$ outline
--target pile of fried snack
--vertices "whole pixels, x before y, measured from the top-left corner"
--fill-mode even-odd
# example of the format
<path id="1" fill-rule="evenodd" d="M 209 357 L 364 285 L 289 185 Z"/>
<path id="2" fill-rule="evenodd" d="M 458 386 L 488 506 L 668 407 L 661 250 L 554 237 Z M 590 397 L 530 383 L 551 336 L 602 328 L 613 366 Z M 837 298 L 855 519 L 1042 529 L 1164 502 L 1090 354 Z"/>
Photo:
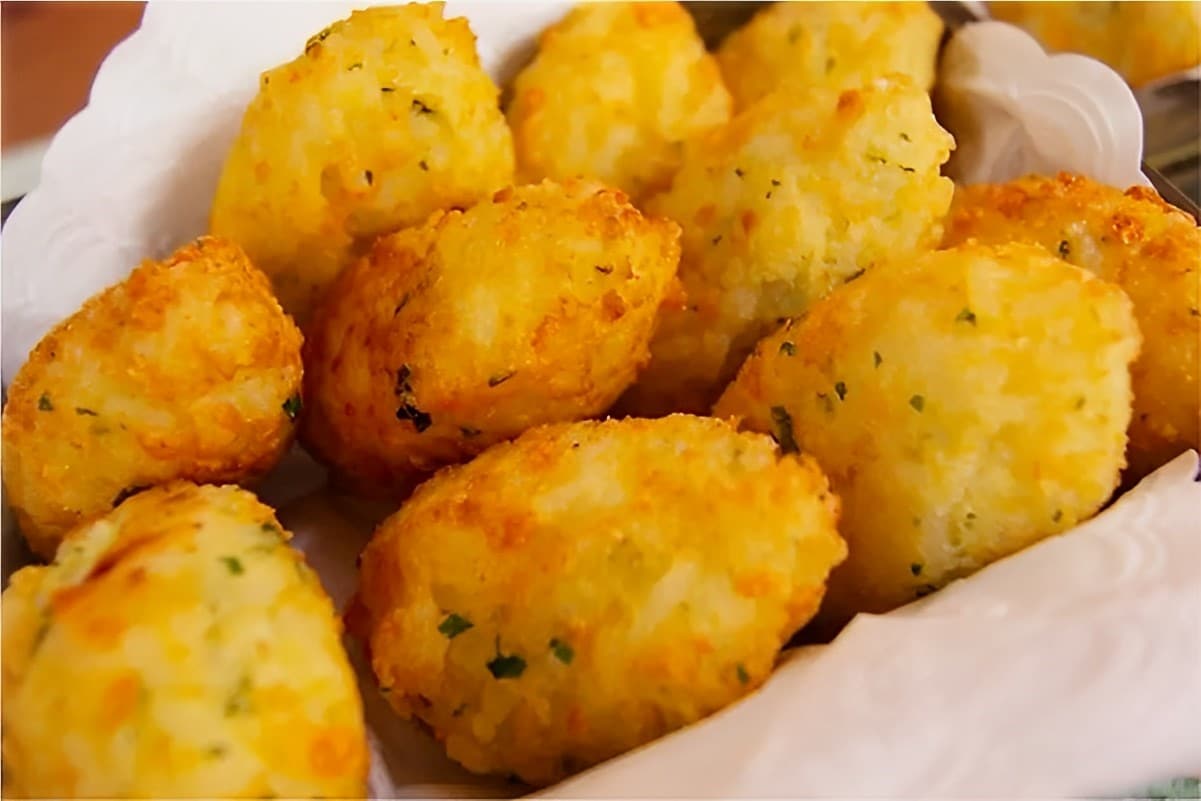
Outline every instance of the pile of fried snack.
<path id="1" fill-rule="evenodd" d="M 14 796 L 362 796 L 369 759 L 360 696 L 340 639 L 343 616 L 397 714 L 419 721 L 467 768 L 543 786 L 702 718 L 761 686 L 793 634 L 829 638 L 856 613 L 890 611 L 1095 514 L 1116 492 L 1198 442 L 1198 226 L 1146 189 L 1115 190 L 1078 176 L 1031 176 L 1005 185 L 956 187 L 939 172 L 955 144 L 930 110 L 942 23 L 923 3 L 781 4 L 766 8 L 709 54 L 677 3 L 580 5 L 541 35 L 535 57 L 502 93 L 480 66 L 470 25 L 433 3 L 361 10 L 311 37 L 295 60 L 264 73 L 220 176 L 208 233 L 95 296 L 40 341 L 11 385 L 3 420 L 3 479 L 22 534 L 47 565 L 19 570 L 3 597 L 3 748 L 5 793 Z M 359 591 L 348 609 L 337 611 L 275 517 L 248 489 L 280 460 L 295 436 L 343 492 L 393 504 L 361 556 Z"/>

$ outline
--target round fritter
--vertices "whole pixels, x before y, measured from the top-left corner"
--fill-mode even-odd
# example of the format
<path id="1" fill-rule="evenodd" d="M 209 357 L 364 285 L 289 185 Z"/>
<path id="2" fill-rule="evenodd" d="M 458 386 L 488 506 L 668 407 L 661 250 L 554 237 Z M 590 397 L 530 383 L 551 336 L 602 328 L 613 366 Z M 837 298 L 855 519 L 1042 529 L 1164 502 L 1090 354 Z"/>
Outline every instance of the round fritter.
<path id="1" fill-rule="evenodd" d="M 358 690 L 340 641 L 340 626 L 332 605 L 300 553 L 288 546 L 271 510 L 236 487 L 204 487 L 178 482 L 135 495 L 109 514 L 73 531 L 51 565 L 20 570 L 3 596 L 3 778 L 6 797 L 361 797 L 366 789 L 367 749 Z"/>
<path id="2" fill-rule="evenodd" d="M 928 91 L 934 83 L 939 45 L 944 27 L 939 17 L 923 2 L 779 2 L 770 4 L 723 41 L 717 56 L 724 78 L 739 108 L 744 108 L 778 88 L 824 86 L 839 88 L 857 88 L 876 78 L 894 74 L 908 75 L 919 88 Z"/>
<path id="3" fill-rule="evenodd" d="M 456 760 L 475 772 L 512 773 L 533 784 L 545 784 L 665 734 L 734 702 L 766 679 L 780 647 L 818 609 L 829 570 L 844 558 L 847 549 L 835 529 L 838 504 L 813 460 L 781 455 L 768 437 L 737 433 L 723 420 L 677 415 L 655 420 L 607 420 L 536 428 L 428 481 L 398 512 L 383 523 L 362 555 L 361 584 L 350 626 L 368 641 L 376 675 L 396 711 L 427 723 Z"/>
<path id="4" fill-rule="evenodd" d="M 957 188 L 944 240 L 949 247 L 971 239 L 987 244 L 1022 241 L 1038 244 L 1057 256 L 1121 286 L 1131 298 L 1144 343 L 1132 370 L 1134 410 L 1129 432 L 1128 455 L 1130 478 L 1140 478 L 1189 448 L 1201 448 L 1199 425 L 1201 394 L 1197 372 L 1201 369 L 1201 304 L 1198 299 L 1201 276 L 1201 230 L 1190 216 L 1166 203 L 1150 189 L 1136 186 L 1124 192 L 1081 177 L 1061 174 L 1055 178 L 1031 176 L 1010 183 Z"/>
<path id="5" fill-rule="evenodd" d="M 988 7 L 992 17 L 1022 26 L 1050 50 L 1081 53 L 1105 62 L 1136 87 L 1201 64 L 1201 2 L 1159 2 L 991 2 Z"/>
<path id="6" fill-rule="evenodd" d="M 623 410 L 645 416 L 675 411 L 706 412 L 759 338 L 773 329 L 781 318 L 797 315 L 836 286 L 889 257 L 898 257 L 937 246 L 953 190 L 951 181 L 940 176 L 940 165 L 948 159 L 954 140 L 936 123 L 927 94 L 905 81 L 881 80 L 862 90 L 817 89 L 767 98 L 691 149 L 669 192 L 651 199 L 649 210 L 679 221 L 683 228 L 680 274 L 689 305 L 665 312 L 652 347 L 652 362 L 622 403 Z"/>
<path id="7" fill-rule="evenodd" d="M 3 479 L 22 531 L 36 553 L 51 558 L 62 536 L 81 521 L 108 511 L 131 491 L 178 478 L 212 483 L 253 481 L 271 469 L 291 443 L 301 388 L 301 334 L 271 294 L 268 281 L 231 242 L 205 237 L 181 248 L 162 262 L 146 261 L 124 281 L 95 296 L 43 338 L 13 380 L 3 415 Z"/>
<path id="8" fill-rule="evenodd" d="M 1130 364 L 1138 351 L 1139 335 L 1129 300 L 1120 289 L 1029 245 L 966 246 L 882 266 L 813 307 L 805 318 L 764 339 L 716 406 L 715 414 L 740 417 L 754 430 L 767 432 L 815 456 L 844 502 L 841 532 L 847 539 L 851 558 L 831 576 L 830 592 L 820 616 L 825 626 L 836 626 L 858 612 L 885 612 L 1091 516 L 1111 495 L 1121 470 L 1131 406 Z"/>
<path id="9" fill-rule="evenodd" d="M 536 59 L 515 78 L 513 99 L 507 114 L 513 132 L 520 180 L 530 182 L 546 178 L 561 180 L 583 175 L 599 179 L 624 190 L 636 199 L 667 187 L 683 156 L 683 142 L 730 119 L 731 101 L 714 60 L 705 50 L 689 14 L 676 2 L 634 3 L 613 2 L 580 4 L 561 21 L 543 33 Z"/>
<path id="10" fill-rule="evenodd" d="M 212 208 L 211 231 L 234 238 L 270 277 L 284 307 L 305 325 L 312 307 L 332 278 L 380 233 L 420 222 L 437 209 L 468 206 L 513 180 L 513 156 L 510 132 L 498 107 L 498 90 L 480 65 L 471 31 L 465 18 L 442 19 L 442 3 L 414 4 L 360 10 L 311 38 L 300 58 L 263 74 L 259 91 L 246 111 L 241 131 L 227 158 Z"/>
<path id="11" fill-rule="evenodd" d="M 308 410 L 301 433 L 306 446 L 341 473 L 353 489 L 365 494 L 398 494 L 439 466 L 463 460 L 534 425 L 590 417 L 605 411 L 645 363 L 657 309 L 676 290 L 679 227 L 669 221 L 642 216 L 620 192 L 579 180 L 560 185 L 549 182 L 498 192 L 494 199 L 465 211 L 436 214 L 423 226 L 380 238 L 369 256 L 345 272 L 330 290 L 329 302 L 321 308 L 306 349 Z"/>

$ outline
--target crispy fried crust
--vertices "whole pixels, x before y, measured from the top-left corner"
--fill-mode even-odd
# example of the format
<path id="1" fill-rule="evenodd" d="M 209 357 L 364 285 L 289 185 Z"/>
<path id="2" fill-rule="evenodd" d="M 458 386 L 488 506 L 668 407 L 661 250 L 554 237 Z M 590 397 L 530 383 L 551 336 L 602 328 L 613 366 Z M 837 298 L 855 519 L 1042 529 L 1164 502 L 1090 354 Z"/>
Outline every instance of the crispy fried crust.
<path id="1" fill-rule="evenodd" d="M 396 494 L 442 465 L 463 460 L 538 423 L 586 418 L 604 412 L 644 365 L 657 309 L 675 288 L 679 229 L 673 222 L 642 216 L 621 193 L 589 182 L 573 181 L 560 185 L 549 182 L 505 191 L 466 212 L 437 213 L 423 226 L 380 239 L 369 256 L 347 271 L 331 289 L 306 349 L 308 413 L 302 435 L 306 446 L 340 471 L 354 490 L 370 494 Z"/>
<path id="2" fill-rule="evenodd" d="M 775 328 L 781 319 L 799 314 L 834 288 L 884 260 L 936 247 L 953 190 L 950 180 L 940 176 L 940 165 L 947 160 L 954 141 L 935 121 L 928 96 L 903 79 L 881 80 L 862 90 L 816 89 L 798 94 L 773 94 L 691 149 L 670 191 L 651 200 L 648 209 L 678 221 L 683 228 L 681 274 L 688 306 L 666 311 L 652 346 L 652 362 L 618 408 L 643 416 L 678 411 L 705 413 L 759 338 Z"/>
<path id="3" fill-rule="evenodd" d="M 41 340 L 13 381 L 3 416 L 3 480 L 23 534 L 37 554 L 50 558 L 63 534 L 82 520 L 109 511 L 126 491 L 180 478 L 204 482 L 250 482 L 270 470 L 292 441 L 293 427 L 289 411 L 298 409 L 301 380 L 301 335 L 271 294 L 268 281 L 231 242 L 205 237 L 183 247 L 162 262 L 146 261 L 121 283 L 98 294 Z"/>
<path id="4" fill-rule="evenodd" d="M 813 615 L 821 599 L 828 571 L 845 557 L 845 546 L 835 529 L 838 503 L 814 461 L 780 454 L 768 437 L 737 433 L 724 421 L 679 415 L 655 420 L 613 420 L 539 427 L 425 483 L 402 509 L 382 524 L 364 554 L 355 626 L 369 641 L 376 675 L 398 713 L 427 722 L 454 758 L 475 772 L 515 773 L 530 783 L 545 784 L 717 711 L 765 681 L 780 646 Z"/>
<path id="5" fill-rule="evenodd" d="M 1107 63 L 1136 87 L 1201 64 L 1201 2 L 991 2 L 988 9 L 993 17 L 1019 25 L 1029 31 L 1050 50 L 1082 53 Z"/>
<path id="6" fill-rule="evenodd" d="M 536 59 L 517 76 L 507 117 L 513 133 L 521 182 L 589 176 L 621 188 L 636 200 L 667 187 L 682 158 L 684 142 L 728 120 L 732 104 L 714 59 L 706 52 L 689 15 L 678 3 L 612 3 L 583 3 L 542 34 Z"/>
<path id="7" fill-rule="evenodd" d="M 271 510 L 235 487 L 201 487 L 179 482 L 138 494 L 104 517 L 78 529 L 65 541 L 54 564 L 17 571 L 3 597 L 3 749 L 5 797 L 210 797 L 361 797 L 366 789 L 367 748 L 357 687 L 340 642 L 340 627 L 331 603 L 299 552 L 289 548 Z"/>
<path id="8" fill-rule="evenodd" d="M 858 88 L 873 79 L 891 74 L 907 74 L 919 88 L 928 91 L 934 82 L 938 50 L 943 29 L 942 21 L 924 2 L 776 2 L 756 14 L 749 23 L 726 38 L 718 51 L 719 66 L 739 109 L 745 108 L 777 88 L 824 86 L 839 88 Z"/>
<path id="9" fill-rule="evenodd" d="M 234 238 L 270 277 L 284 307 L 306 327 L 310 311 L 330 281 L 380 233 L 419 223 L 437 209 L 468 206 L 513 180 L 513 154 L 509 130 L 498 107 L 498 90 L 480 66 L 473 34 L 464 18 L 443 19 L 441 2 L 360 10 L 311 38 L 302 56 L 263 75 L 258 93 L 246 111 L 241 131 L 227 158 L 212 209 L 211 231 Z"/>
<path id="10" fill-rule="evenodd" d="M 1132 368 L 1135 403 L 1129 434 L 1129 479 L 1140 478 L 1188 448 L 1201 448 L 1201 390 L 1198 379 L 1201 339 L 1201 314 L 1198 294 L 1201 281 L 1201 230 L 1189 216 L 1165 203 L 1150 189 L 1136 186 L 1124 192 L 1078 176 L 1062 174 L 1054 178 L 1032 176 L 1005 184 L 957 188 L 944 242 L 949 246 L 972 239 L 985 243 L 1023 241 L 1038 244 L 1057 256 L 1121 286 L 1131 298 L 1143 338 L 1142 352 Z"/>
<path id="11" fill-rule="evenodd" d="M 820 615 L 823 626 L 834 628 L 859 611 L 885 612 L 1091 516 L 1108 499 L 1118 480 L 1131 410 L 1130 365 L 1138 351 L 1139 335 L 1128 297 L 1118 288 L 1027 244 L 992 247 L 969 245 L 883 266 L 831 294 L 798 322 L 763 340 L 717 405 L 715 414 L 741 417 L 749 428 L 793 440 L 821 464 L 844 503 L 841 532 L 847 539 L 851 558 L 831 576 L 830 591 Z"/>

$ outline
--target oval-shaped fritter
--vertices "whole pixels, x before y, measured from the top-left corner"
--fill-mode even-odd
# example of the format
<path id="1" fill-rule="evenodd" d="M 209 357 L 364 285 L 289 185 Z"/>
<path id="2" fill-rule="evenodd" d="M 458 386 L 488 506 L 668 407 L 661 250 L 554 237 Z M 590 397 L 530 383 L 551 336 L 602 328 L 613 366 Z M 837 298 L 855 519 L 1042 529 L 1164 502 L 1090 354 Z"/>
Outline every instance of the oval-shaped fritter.
<path id="1" fill-rule="evenodd" d="M 301 334 L 272 295 L 268 281 L 231 242 L 205 237 L 181 248 L 164 261 L 143 263 L 124 281 L 95 296 L 43 338 L 14 378 L 3 414 L 3 478 L 21 530 L 36 553 L 49 559 L 65 532 L 87 518 L 109 511 L 132 491 L 179 478 L 212 483 L 252 481 L 270 470 L 289 446 L 301 401 Z"/>
<path id="2" fill-rule="evenodd" d="M 958 187 L 943 242 L 950 247 L 971 239 L 987 244 L 1021 241 L 1037 244 L 1066 261 L 1120 285 L 1131 299 L 1144 342 L 1139 357 L 1132 367 L 1134 406 L 1128 440 L 1129 479 L 1141 478 L 1188 448 L 1201 448 L 1201 387 L 1198 376 L 1201 367 L 1201 230 L 1190 216 L 1164 202 L 1150 189 L 1136 186 L 1124 192 L 1079 176 L 1061 174 L 1055 178 L 1031 176 L 1005 184 Z"/>
<path id="3" fill-rule="evenodd" d="M 434 210 L 471 205 L 513 180 L 512 139 L 498 106 L 498 90 L 480 66 L 473 34 L 465 18 L 442 19 L 442 3 L 414 3 L 358 11 L 311 38 L 300 58 L 265 73 L 224 166 L 211 214 L 211 231 L 235 239 L 271 279 L 284 307 L 304 325 L 327 284 L 378 234 L 421 222 Z"/>
<path id="4" fill-rule="evenodd" d="M 676 2 L 632 3 L 582 3 L 542 34 L 536 58 L 516 78 L 507 117 L 513 131 L 520 181 L 533 182 L 545 178 L 560 180 L 583 176 L 599 179 L 629 193 L 636 200 L 668 186 L 682 159 L 684 142 L 730 119 L 731 101 L 714 59 L 705 50 L 689 14 Z"/>
<path id="5" fill-rule="evenodd" d="M 783 643 L 812 616 L 821 600 L 827 574 L 847 553 L 835 529 L 838 505 L 819 469 L 810 459 L 781 454 L 768 437 L 738 433 L 721 420 L 678 415 L 655 420 L 612 420 L 539 427 L 429 481 L 378 530 L 362 557 L 361 584 L 351 625 L 368 640 L 377 677 L 396 711 L 428 723 L 454 758 L 473 771 L 516 775 L 533 784 L 545 784 L 711 714 L 764 682 Z"/>
<path id="6" fill-rule="evenodd" d="M 308 412 L 303 423 L 303 443 L 346 478 L 352 489 L 367 494 L 400 494 L 441 465 L 465 460 L 490 445 L 540 423 L 586 418 L 604 412 L 644 365 L 657 310 L 675 285 L 679 231 L 673 222 L 642 216 L 620 192 L 575 180 L 561 186 L 550 182 L 508 190 L 467 211 L 435 214 L 425 225 L 379 239 L 370 255 L 344 273 L 331 289 L 306 346 Z"/>
<path id="7" fill-rule="evenodd" d="M 850 559 L 833 574 L 820 617 L 825 627 L 837 626 L 857 612 L 883 612 L 907 602 L 1043 538 L 1068 529 L 1096 512 L 1118 484 L 1131 408 L 1130 364 L 1138 352 L 1139 336 L 1129 300 L 1120 289 L 1027 244 L 997 247 L 966 246 L 882 266 L 830 295 L 803 318 L 762 341 L 716 407 L 715 414 L 742 418 L 752 430 L 769 432 L 815 456 L 844 502 L 841 532 L 847 539 Z"/>
<path id="8" fill-rule="evenodd" d="M 236 487 L 204 487 L 178 482 L 134 496 L 109 514 L 72 532 L 52 565 L 17 571 L 3 597 L 3 750 L 5 797 L 210 798 L 237 797 L 361 797 L 366 790 L 367 747 L 357 686 L 340 641 L 340 625 L 332 605 L 298 551 L 289 548 L 271 510 Z"/>
<path id="9" fill-rule="evenodd" d="M 678 221 L 683 229 L 680 277 L 687 295 L 687 307 L 666 310 L 652 345 L 652 361 L 619 408 L 643 416 L 677 411 L 706 412 L 759 339 L 778 325 L 781 318 L 798 315 L 832 289 L 882 261 L 936 247 L 953 190 L 951 180 L 939 176 L 954 141 L 935 121 L 927 94 L 901 79 L 881 80 L 862 90 L 819 89 L 769 96 L 691 149 L 669 192 L 651 199 L 646 208 Z"/>

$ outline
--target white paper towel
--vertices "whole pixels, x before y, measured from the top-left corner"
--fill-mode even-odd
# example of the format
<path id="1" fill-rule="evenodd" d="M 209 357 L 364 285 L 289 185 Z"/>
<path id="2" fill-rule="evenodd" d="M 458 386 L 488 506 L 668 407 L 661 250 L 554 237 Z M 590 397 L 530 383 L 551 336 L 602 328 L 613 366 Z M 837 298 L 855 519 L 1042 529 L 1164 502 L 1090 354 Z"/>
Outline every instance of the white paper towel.
<path id="1" fill-rule="evenodd" d="M 662 797 L 939 796 L 962 797 L 1104 793 L 1201 769 L 1201 486 L 1192 481 L 1196 459 L 1183 455 L 1097 519 L 888 616 L 859 618 L 833 645 L 794 652 L 761 691 L 717 716 L 551 789 L 554 796 Z M 89 105 L 58 134 L 45 160 L 42 183 L 15 211 L 3 235 L 3 375 L 6 384 L 42 334 L 96 291 L 124 277 L 140 258 L 162 254 L 202 231 L 221 161 L 262 70 L 293 55 L 311 33 L 349 12 L 345 3 L 151 4 L 142 28 L 113 52 L 96 79 Z M 1098 70 L 1027 69 L 1014 81 L 1012 33 L 981 35 L 969 27 L 952 39 L 951 52 L 973 57 L 943 62 L 942 85 L 960 88 L 960 158 L 975 180 L 1002 180 L 1020 165 L 1079 170 L 1121 185 L 1135 181 L 1141 139 L 1130 134 L 1129 108 Z M 354 558 L 370 530 L 372 518 L 320 488 L 324 473 L 298 454 L 262 488 L 339 603 L 354 589 Z M 358 660 L 375 754 L 370 787 L 377 797 L 508 796 L 522 792 L 519 786 L 471 776 L 448 760 L 432 740 L 390 713 Z M 540 29 L 565 11 L 564 2 L 451 3 L 447 11 L 470 17 L 485 67 L 501 81 L 521 62 Z M 1046 115 L 1065 91 L 1082 112 Z M 1084 74 L 1099 102 L 1081 103 L 1081 85 L 1064 77 Z M 16 534 L 6 513 L 4 523 L 5 555 Z M 1024 134 L 999 138 L 982 134 L 1003 129 Z M 1048 119 L 1055 133 L 1038 134 Z"/>

